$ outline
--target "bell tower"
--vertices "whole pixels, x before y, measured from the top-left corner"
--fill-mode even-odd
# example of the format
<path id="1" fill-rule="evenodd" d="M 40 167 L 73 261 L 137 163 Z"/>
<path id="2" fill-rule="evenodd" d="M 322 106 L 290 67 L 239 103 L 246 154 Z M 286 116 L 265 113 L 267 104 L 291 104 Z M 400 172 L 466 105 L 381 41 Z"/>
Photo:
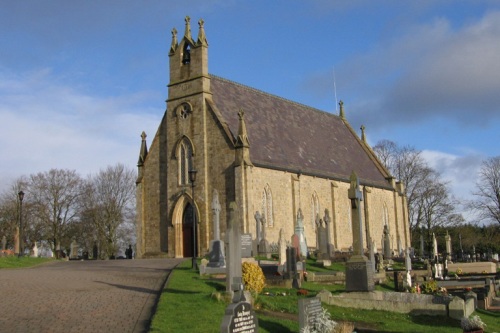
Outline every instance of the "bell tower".
<path id="1" fill-rule="evenodd" d="M 168 101 L 171 101 L 187 95 L 205 92 L 210 92 L 210 82 L 208 74 L 208 43 L 205 35 L 204 26 L 204 22 L 201 18 L 198 22 L 199 28 L 198 36 L 196 41 L 192 38 L 191 29 L 190 17 L 186 15 L 185 22 L 185 30 L 183 38 L 178 43 L 177 31 L 174 27 L 172 31 L 172 40 L 169 54 L 170 62 L 170 77 Z"/>

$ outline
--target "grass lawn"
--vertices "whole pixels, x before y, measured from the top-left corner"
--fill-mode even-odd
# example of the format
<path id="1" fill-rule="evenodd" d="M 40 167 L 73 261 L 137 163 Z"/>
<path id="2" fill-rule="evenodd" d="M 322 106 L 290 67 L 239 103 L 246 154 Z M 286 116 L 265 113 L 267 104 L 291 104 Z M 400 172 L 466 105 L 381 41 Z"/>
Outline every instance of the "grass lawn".
<path id="1" fill-rule="evenodd" d="M 168 283 L 161 296 L 151 325 L 150 332 L 219 332 L 227 303 L 211 297 L 212 293 L 225 291 L 225 282 L 221 280 L 201 277 L 190 268 L 192 262 L 186 261 L 173 271 Z M 327 305 L 323 305 L 330 313 L 333 320 L 354 322 L 358 329 L 370 329 L 377 332 L 461 332 L 459 320 L 434 316 L 415 316 L 375 310 L 362 310 Z M 254 308 L 259 319 L 259 333 L 275 333 L 288 332 L 299 333 L 298 316 L 298 299 L 305 296 L 297 296 L 295 289 L 273 288 L 266 288 L 263 293 L 256 298 Z M 485 332 L 500 332 L 500 314 L 479 310 L 474 313 L 479 315 L 487 325 Z M 344 285 L 327 285 L 309 282 L 304 282 L 302 288 L 309 292 L 309 296 L 313 296 L 322 289 L 326 289 L 334 293 L 344 291 Z M 394 287 L 389 285 L 376 287 L 388 292 Z"/>
<path id="2" fill-rule="evenodd" d="M 7 257 L 0 257 L 0 269 L 9 268 L 22 268 L 35 266 L 44 263 L 56 260 L 52 258 L 39 258 L 25 257 L 9 256 Z"/>

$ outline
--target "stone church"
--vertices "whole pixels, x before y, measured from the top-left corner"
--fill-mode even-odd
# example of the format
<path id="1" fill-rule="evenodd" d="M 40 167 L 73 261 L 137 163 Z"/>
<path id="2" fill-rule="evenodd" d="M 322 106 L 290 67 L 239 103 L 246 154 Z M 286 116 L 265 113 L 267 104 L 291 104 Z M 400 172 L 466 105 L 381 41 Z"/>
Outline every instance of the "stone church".
<path id="1" fill-rule="evenodd" d="M 186 17 L 184 36 L 180 37 L 174 27 L 169 55 L 170 80 L 166 110 L 156 133 L 149 146 L 143 132 L 138 163 L 137 196 L 137 257 L 191 257 L 194 250 L 198 256 L 206 255 L 214 235 L 212 204 L 215 193 L 218 194 L 220 205 L 220 231 L 222 240 L 225 233 L 230 202 L 235 201 L 237 205 L 236 218 L 241 223 L 242 233 L 251 233 L 255 248 L 265 227 L 265 236 L 269 243 L 277 243 L 281 228 L 287 241 L 293 235 L 298 215 L 303 216 L 303 227 L 308 249 L 317 247 L 317 229 L 325 219 L 329 224 L 329 238 L 334 251 L 349 251 L 352 245 L 351 205 L 348 195 L 350 176 L 353 171 L 358 175 L 363 195 L 362 208 L 365 250 L 373 242 L 378 251 L 382 251 L 384 227 L 389 231 L 391 251 L 401 254 L 410 244 L 408 211 L 403 185 L 395 180 L 377 158 L 366 141 L 363 128 L 360 138 L 346 120 L 341 101 L 339 115 L 332 114 L 209 74 L 208 67 L 208 44 L 202 19 L 198 22 L 199 28 L 196 40 L 192 37 L 189 17 Z M 261 227 L 254 217 L 258 211 L 265 225 Z M 196 175 L 195 182 L 191 182 L 190 175 Z"/>

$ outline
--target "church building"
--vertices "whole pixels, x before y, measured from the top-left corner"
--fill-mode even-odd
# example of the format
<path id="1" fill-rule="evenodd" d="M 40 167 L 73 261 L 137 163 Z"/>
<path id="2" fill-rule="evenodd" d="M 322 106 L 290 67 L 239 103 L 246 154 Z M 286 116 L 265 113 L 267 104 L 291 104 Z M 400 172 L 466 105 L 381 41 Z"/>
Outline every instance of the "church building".
<path id="1" fill-rule="evenodd" d="M 208 70 L 208 44 L 202 19 L 198 22 L 199 28 L 196 40 L 191 35 L 190 18 L 186 17 L 184 35 L 180 39 L 174 27 L 169 55 L 170 78 L 166 110 L 156 133 L 148 147 L 145 132 L 142 136 L 138 165 L 137 194 L 137 257 L 192 257 L 194 250 L 199 257 L 207 254 L 214 236 L 212 202 L 217 193 L 220 204 L 220 232 L 222 240 L 226 230 L 230 202 L 237 204 L 236 219 L 241 225 L 241 232 L 251 234 L 255 249 L 265 227 L 265 238 L 270 244 L 277 243 L 281 228 L 286 239 L 290 240 L 298 223 L 297 216 L 301 217 L 308 249 L 317 247 L 317 229 L 324 221 L 329 223 L 329 238 L 333 251 L 348 252 L 353 244 L 350 200 L 348 196 L 351 175 L 354 171 L 358 176 L 363 196 L 362 207 L 364 247 L 367 251 L 372 242 L 380 253 L 383 247 L 384 229 L 389 231 L 391 251 L 401 253 L 410 246 L 410 237 L 407 205 L 403 185 L 395 180 L 377 158 L 366 141 L 363 127 L 360 138 L 346 120 L 342 103 L 338 115 L 326 112 L 304 105 L 210 74 Z"/>

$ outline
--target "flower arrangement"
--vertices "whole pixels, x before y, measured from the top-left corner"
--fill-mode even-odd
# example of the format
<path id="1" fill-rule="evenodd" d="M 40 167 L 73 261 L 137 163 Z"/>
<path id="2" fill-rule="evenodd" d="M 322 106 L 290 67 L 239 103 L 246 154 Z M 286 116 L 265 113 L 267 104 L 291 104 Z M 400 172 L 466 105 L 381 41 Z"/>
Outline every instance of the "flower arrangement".
<path id="1" fill-rule="evenodd" d="M 245 289 L 256 294 L 260 294 L 265 286 L 265 277 L 262 270 L 258 265 L 247 262 L 243 262 L 242 265 L 242 276 L 243 282 L 245 286 Z"/>
<path id="2" fill-rule="evenodd" d="M 336 328 L 337 324 L 336 322 L 330 319 L 330 313 L 324 308 L 322 308 L 322 313 L 317 316 L 314 324 L 312 328 L 308 325 L 306 325 L 301 331 L 301 333 L 334 333 Z"/>
<path id="3" fill-rule="evenodd" d="M 486 325 L 477 314 L 469 318 L 465 317 L 462 317 L 461 322 L 461 327 L 464 332 L 478 332 L 476 331 L 482 332 L 482 331 Z"/>
<path id="4" fill-rule="evenodd" d="M 457 268 L 456 273 L 458 275 L 464 274 L 463 273 L 463 272 L 462 268 Z"/>

